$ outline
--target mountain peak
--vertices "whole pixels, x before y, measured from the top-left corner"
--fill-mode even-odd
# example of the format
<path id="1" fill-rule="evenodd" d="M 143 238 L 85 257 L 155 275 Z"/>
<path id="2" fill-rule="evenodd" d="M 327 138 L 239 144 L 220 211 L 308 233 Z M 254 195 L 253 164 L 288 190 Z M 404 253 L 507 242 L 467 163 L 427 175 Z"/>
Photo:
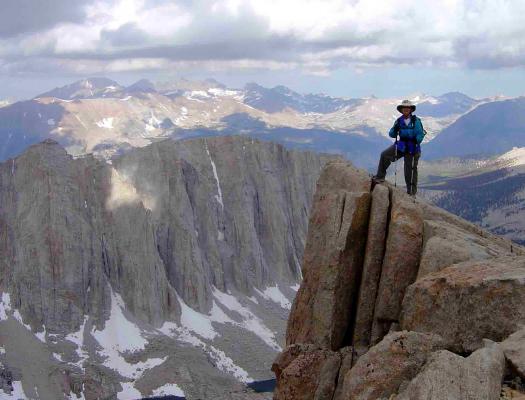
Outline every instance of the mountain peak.
<path id="1" fill-rule="evenodd" d="M 97 97 L 117 90 L 122 87 L 115 81 L 104 77 L 92 77 L 79 80 L 67 85 L 60 87 L 54 89 L 36 96 L 36 98 L 54 97 L 62 99 L 71 99 L 90 98 Z"/>
<path id="2" fill-rule="evenodd" d="M 249 82 L 245 84 L 244 89 L 247 90 L 253 90 L 266 89 L 266 88 L 255 82 Z"/>
<path id="3" fill-rule="evenodd" d="M 154 83 L 147 79 L 141 79 L 126 88 L 127 93 L 128 92 L 145 92 L 147 93 L 152 92 L 156 92 L 156 88 Z"/>
<path id="4" fill-rule="evenodd" d="M 204 81 L 204 82 L 209 84 L 213 87 L 220 88 L 227 88 L 225 87 L 227 86 L 213 78 L 206 78 Z"/>

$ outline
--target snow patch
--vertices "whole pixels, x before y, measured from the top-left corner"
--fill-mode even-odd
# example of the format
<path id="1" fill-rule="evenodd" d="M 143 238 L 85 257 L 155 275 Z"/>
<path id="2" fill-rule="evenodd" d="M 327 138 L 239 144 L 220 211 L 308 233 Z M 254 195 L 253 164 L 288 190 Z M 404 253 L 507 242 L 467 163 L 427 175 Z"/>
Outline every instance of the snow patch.
<path id="1" fill-rule="evenodd" d="M 10 297 L 9 293 L 7 293 L 3 292 L 0 301 L 0 321 L 8 319 L 7 318 L 7 312 L 11 312 L 11 306 Z"/>
<path id="2" fill-rule="evenodd" d="M 215 365 L 219 370 L 227 372 L 231 374 L 237 379 L 242 382 L 247 383 L 254 381 L 245 370 L 235 364 L 232 359 L 227 356 L 224 352 L 210 345 L 209 348 L 209 354 L 213 361 Z"/>
<path id="3" fill-rule="evenodd" d="M 114 118 L 112 117 L 106 117 L 108 118 L 104 118 L 100 121 L 96 122 L 96 125 L 101 128 L 108 129 L 112 129 L 114 128 L 113 124 Z"/>
<path id="4" fill-rule="evenodd" d="M 135 388 L 134 389 L 133 383 L 129 382 L 121 382 L 122 389 L 121 391 L 117 393 L 117 399 L 120 400 L 133 400 L 140 399 L 142 398 L 142 394 Z"/>
<path id="5" fill-rule="evenodd" d="M 46 342 L 46 338 L 45 340 L 46 334 L 46 329 L 44 324 L 44 328 L 43 332 L 36 332 L 35 335 L 41 342 L 45 344 Z"/>
<path id="6" fill-rule="evenodd" d="M 194 96 L 198 97 L 209 98 L 210 97 L 208 93 L 206 91 L 200 90 L 193 90 L 195 91 L 191 91 L 189 95 L 193 97 Z"/>
<path id="7" fill-rule="evenodd" d="M 219 335 L 214 329 L 211 323 L 211 318 L 194 310 L 190 307 L 186 305 L 182 299 L 177 295 L 177 297 L 181 306 L 181 318 L 180 316 L 181 325 L 191 331 L 206 339 L 213 339 Z"/>
<path id="8" fill-rule="evenodd" d="M 204 346 L 204 342 L 197 337 L 192 334 L 187 328 L 180 327 L 175 322 L 166 321 L 161 327 L 156 330 L 169 337 L 176 337 L 180 341 L 191 345 L 195 347 Z"/>
<path id="9" fill-rule="evenodd" d="M 211 317 L 210 315 L 211 320 L 215 322 L 224 324 L 227 323 L 235 324 L 237 323 L 233 320 L 223 312 L 223 310 L 219 307 L 215 301 L 213 301 L 212 304 Z"/>
<path id="10" fill-rule="evenodd" d="M 217 172 L 216 166 L 210 154 L 206 139 L 205 140 L 205 146 L 206 152 L 209 158 L 212 168 L 214 177 L 216 182 L 218 194 L 214 196 L 217 201 L 221 206 L 222 210 L 224 207 L 222 193 L 219 178 Z"/>
<path id="11" fill-rule="evenodd" d="M 170 337 L 174 337 L 178 340 L 184 343 L 190 344 L 191 346 L 201 348 L 210 358 L 214 366 L 220 370 L 230 374 L 240 381 L 246 383 L 254 381 L 245 370 L 235 364 L 232 359 L 227 356 L 224 352 L 211 345 L 207 344 L 197 337 L 192 334 L 186 327 L 180 327 L 176 324 L 172 322 L 165 322 L 158 331 Z"/>
<path id="12" fill-rule="evenodd" d="M 83 391 L 84 393 L 84 384 L 82 384 L 82 390 L 80 393 L 80 397 L 77 397 L 77 395 L 71 391 L 69 395 L 65 394 L 64 395 L 66 400 L 86 400 Z"/>
<path id="13" fill-rule="evenodd" d="M 268 287 L 262 292 L 257 289 L 254 290 L 259 293 L 264 299 L 270 300 L 280 305 L 282 308 L 290 310 L 291 308 L 291 303 L 286 297 L 280 290 L 277 285 L 272 287 Z"/>
<path id="14" fill-rule="evenodd" d="M 105 358 L 104 365 L 107 367 L 116 371 L 122 376 L 128 378 L 137 379 L 142 375 L 143 371 L 148 370 L 165 362 L 167 358 L 154 358 L 132 364 L 128 363 L 122 355 L 123 353 L 143 350 L 147 342 L 142 335 L 142 331 L 133 323 L 126 318 L 123 312 L 125 306 L 122 298 L 111 290 L 111 309 L 109 319 L 105 322 L 105 326 L 103 330 L 98 330 L 94 327 L 91 333 L 103 349 L 98 354 Z"/>
<path id="15" fill-rule="evenodd" d="M 73 332 L 66 335 L 64 339 L 73 343 L 76 345 L 76 352 L 80 360 L 75 364 L 81 368 L 82 368 L 83 362 L 87 357 L 87 353 L 83 349 L 85 324 L 86 324 L 88 318 L 89 317 L 85 316 L 82 324 L 77 332 Z"/>
<path id="16" fill-rule="evenodd" d="M 30 325 L 24 323 L 21 315 L 18 310 L 15 310 L 13 313 L 13 317 L 21 324 L 27 329 L 30 331 L 32 331 Z"/>
<path id="17" fill-rule="evenodd" d="M 181 397 L 185 397 L 185 393 L 182 390 L 177 384 L 172 383 L 168 383 L 164 385 L 153 390 L 153 396 L 166 396 L 168 395 Z"/>
<path id="18" fill-rule="evenodd" d="M 150 116 L 146 121 L 146 123 L 145 128 L 147 132 L 151 132 L 159 128 L 161 122 L 155 115 L 153 111 L 150 111 Z"/>
<path id="19" fill-rule="evenodd" d="M 277 351 L 281 351 L 282 349 L 275 340 L 275 334 L 268 328 L 264 324 L 253 312 L 246 307 L 242 306 L 234 296 L 220 291 L 213 286 L 212 293 L 217 301 L 230 310 L 235 312 L 242 317 L 243 321 L 239 323 L 235 323 L 235 325 L 239 326 L 253 333 L 263 340 L 268 346 Z"/>
<path id="20" fill-rule="evenodd" d="M 111 291 L 111 305 L 110 318 L 106 321 L 104 329 L 99 331 L 94 328 L 92 334 L 101 345 L 105 348 L 111 348 L 121 352 L 143 350 L 147 342 L 142 336 L 139 328 L 125 317 L 123 310 L 125 308 L 124 303 L 120 295 Z"/>
<path id="21" fill-rule="evenodd" d="M 234 96 L 239 95 L 240 92 L 235 90 L 231 90 L 218 88 L 210 88 L 207 92 L 217 97 L 230 96 Z"/>
<path id="22" fill-rule="evenodd" d="M 26 399 L 30 399 L 26 395 L 23 389 L 21 381 L 14 381 L 13 380 L 12 385 L 13 390 L 10 395 L 5 394 L 4 392 L 0 393 L 1 397 L 0 398 L 3 399 L 11 399 L 15 400 Z"/>

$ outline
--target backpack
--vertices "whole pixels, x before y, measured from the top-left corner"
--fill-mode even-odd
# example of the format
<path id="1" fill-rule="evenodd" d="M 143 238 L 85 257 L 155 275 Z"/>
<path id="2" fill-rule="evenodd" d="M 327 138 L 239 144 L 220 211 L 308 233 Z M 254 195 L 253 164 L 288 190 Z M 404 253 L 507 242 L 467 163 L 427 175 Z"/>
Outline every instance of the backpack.
<path id="1" fill-rule="evenodd" d="M 394 124 L 394 129 L 397 135 L 398 134 L 399 134 L 400 127 L 399 126 L 401 117 L 397 118 Z M 414 125 L 418 118 L 416 115 L 412 114 L 411 117 L 411 121 Z M 427 134 L 428 133 L 423 126 L 422 121 L 421 123 L 423 130 L 423 139 Z"/>

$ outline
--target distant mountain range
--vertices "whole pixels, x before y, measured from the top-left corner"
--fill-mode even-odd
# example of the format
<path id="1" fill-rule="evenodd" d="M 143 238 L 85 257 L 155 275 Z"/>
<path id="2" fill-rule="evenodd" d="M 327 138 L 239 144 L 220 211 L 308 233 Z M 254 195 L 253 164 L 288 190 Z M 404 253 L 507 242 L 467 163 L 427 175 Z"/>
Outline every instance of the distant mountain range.
<path id="1" fill-rule="evenodd" d="M 421 116 L 434 117 L 438 118 L 456 114 L 463 114 L 471 110 L 475 106 L 477 105 L 482 101 L 473 99 L 459 92 L 451 92 L 434 98 L 426 99 L 417 105 L 417 111 Z"/>
<path id="2" fill-rule="evenodd" d="M 476 155 L 488 156 L 501 154 L 517 146 L 525 146 L 525 97 L 518 98 L 482 104 L 459 118 L 456 122 L 445 128 L 427 147 L 425 153 L 426 157 L 434 159 L 453 156 L 462 157 Z"/>
<path id="3" fill-rule="evenodd" d="M 444 208 L 451 212 L 492 231 L 497 234 L 501 235 L 525 245 L 525 147 L 513 149 L 501 155 L 487 158 L 453 158 L 427 163 L 422 163 L 423 186 L 422 194 L 439 206 Z"/>
<path id="4" fill-rule="evenodd" d="M 374 168 L 380 150 L 389 144 L 388 131 L 398 114 L 395 107 L 401 99 L 357 98 L 340 98 L 319 94 L 300 94 L 284 86 L 267 88 L 251 82 L 241 89 L 232 89 L 212 79 L 201 81 L 178 80 L 174 82 L 154 83 L 143 79 L 127 87 L 107 78 L 88 78 L 41 94 L 33 99 L 14 103 L 0 108 L 0 161 L 17 155 L 30 145 L 47 138 L 55 139 L 75 155 L 90 153 L 106 158 L 122 153 L 131 148 L 144 146 L 160 139 L 232 134 L 244 134 L 266 140 L 277 141 L 289 147 L 341 154 L 363 167 Z M 444 152 L 433 146 L 434 139 L 446 130 L 451 130 L 460 120 L 476 110 L 478 106 L 493 107 L 497 99 L 473 99 L 461 93 L 449 93 L 441 96 L 413 95 L 411 99 L 418 104 L 417 114 L 422 117 L 427 131 L 428 151 L 437 156 Z"/>

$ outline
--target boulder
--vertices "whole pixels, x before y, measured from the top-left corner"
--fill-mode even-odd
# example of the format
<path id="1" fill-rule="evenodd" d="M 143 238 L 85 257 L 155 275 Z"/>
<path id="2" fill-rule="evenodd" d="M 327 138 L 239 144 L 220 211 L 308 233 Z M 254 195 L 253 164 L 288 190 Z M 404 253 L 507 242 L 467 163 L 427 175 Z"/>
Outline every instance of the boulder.
<path id="1" fill-rule="evenodd" d="M 508 248 L 502 246 L 501 242 L 486 238 L 481 235 L 465 229 L 462 226 L 454 225 L 444 221 L 428 220 L 424 222 L 424 228 L 423 249 L 417 279 L 419 279 L 432 272 L 436 272 L 446 267 L 463 261 L 487 259 L 509 254 Z"/>
<path id="2" fill-rule="evenodd" d="M 522 379 L 525 379 L 525 326 L 511 335 L 501 343 L 502 348 L 504 352 L 506 358 L 513 368 Z"/>
<path id="3" fill-rule="evenodd" d="M 370 201 L 370 193 L 354 193 L 342 190 L 322 194 L 315 203 L 311 215 L 303 263 L 303 281 L 294 301 L 288 323 L 286 339 L 287 345 L 298 343 L 313 343 L 328 349 L 337 350 L 342 347 L 349 323 L 351 312 L 355 305 L 362 266 L 364 249 L 368 224 Z"/>
<path id="4" fill-rule="evenodd" d="M 272 368 L 277 378 L 277 385 L 274 394 L 274 400 L 331 400 L 333 396 L 340 365 L 341 361 L 341 357 L 339 353 L 323 349 L 317 348 L 313 345 L 292 345 L 287 348 L 275 361 Z"/>
<path id="5" fill-rule="evenodd" d="M 385 248 L 385 240 L 388 221 L 388 215 L 390 202 L 389 197 L 389 191 L 387 187 L 383 185 L 376 185 L 372 193 L 372 199 L 370 216 L 361 283 L 360 285 L 358 303 L 352 343 L 357 354 L 361 355 L 368 349 L 370 342 L 375 302 L 381 274 L 381 270 Z"/>
<path id="6" fill-rule="evenodd" d="M 402 302 L 406 288 L 416 279 L 421 254 L 423 230 L 423 222 L 421 210 L 411 198 L 394 190 L 392 197 L 392 202 L 388 233 L 379 286 L 374 313 L 374 321 L 372 331 L 372 344 L 377 343 L 389 330 L 391 323 L 398 320 Z"/>
<path id="7" fill-rule="evenodd" d="M 418 272 L 417 280 L 430 273 L 439 271 L 444 268 L 460 262 L 469 260 L 470 254 L 466 248 L 462 246 L 463 242 L 456 243 L 436 236 L 429 239 L 426 243 L 424 247 Z"/>
<path id="8" fill-rule="evenodd" d="M 407 290 L 404 300 L 400 324 L 402 329 L 438 334 L 442 336 L 456 352 L 469 352 L 480 348 L 483 337 L 499 342 L 520 328 L 525 322 L 525 257 L 504 256 L 489 260 L 470 261 L 461 263 L 445 268 L 439 272 L 430 274 L 411 285 Z"/>
<path id="9" fill-rule="evenodd" d="M 381 342 L 374 346 L 366 353 L 358 359 L 354 366 L 348 371 L 344 378 L 342 394 L 338 400 L 373 400 L 391 396 L 397 393 L 401 383 L 411 381 L 417 374 L 431 353 L 444 348 L 444 341 L 437 335 L 414 332 L 401 331 L 386 335 Z"/>
<path id="10" fill-rule="evenodd" d="M 437 351 L 430 356 L 428 361 L 421 371 L 394 400 L 447 400 L 451 399 L 458 400 L 500 400 L 501 385 L 505 369 L 505 359 L 499 345 L 488 340 L 485 347 L 480 349 L 465 358 L 446 350 Z"/>

